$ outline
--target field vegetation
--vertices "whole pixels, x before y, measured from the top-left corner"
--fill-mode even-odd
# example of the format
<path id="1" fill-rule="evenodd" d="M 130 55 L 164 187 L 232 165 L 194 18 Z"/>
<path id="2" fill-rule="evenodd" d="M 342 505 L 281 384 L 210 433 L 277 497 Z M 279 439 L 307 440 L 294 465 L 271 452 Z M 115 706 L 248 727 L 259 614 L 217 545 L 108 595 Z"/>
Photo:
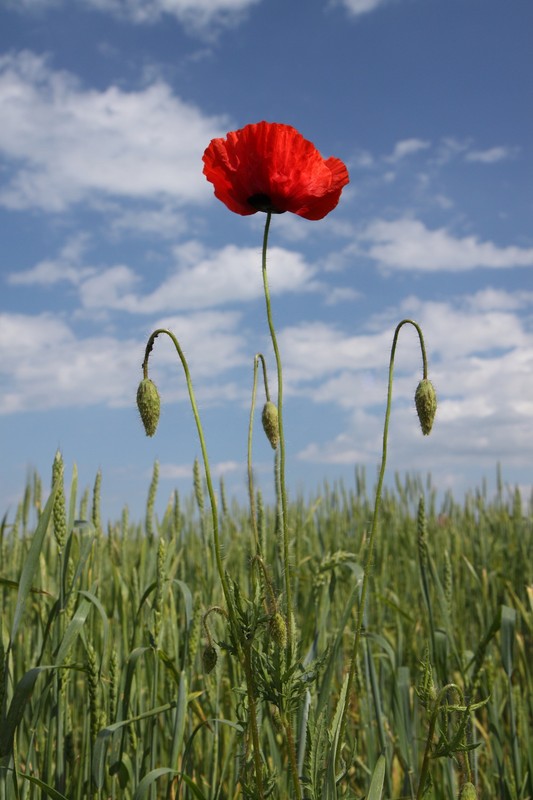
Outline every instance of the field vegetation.
<path id="1" fill-rule="evenodd" d="M 525 800 L 533 796 L 533 502 L 500 483 L 493 498 L 482 488 L 458 502 L 448 493 L 439 503 L 430 479 L 397 475 L 395 490 L 384 488 L 352 685 L 347 684 L 373 510 L 374 487 L 368 487 L 364 471 L 356 470 L 353 486 L 324 484 L 312 499 L 294 498 L 287 505 L 294 615 L 289 626 L 283 612 L 284 556 L 279 534 L 279 508 L 266 507 L 255 490 L 255 537 L 249 511 L 227 498 L 222 482 L 217 489 L 217 514 L 224 567 L 240 632 L 232 630 L 217 568 L 209 503 L 199 465 L 195 463 L 190 497 L 173 493 L 162 518 L 154 513 L 159 471 L 155 464 L 144 521 L 132 520 L 126 507 L 120 520 L 103 520 L 100 507 L 100 474 L 91 492 L 78 490 L 76 472 L 66 481 L 60 453 L 53 463 L 53 489 L 45 504 L 39 475 L 31 476 L 18 510 L 1 522 L 0 799 L 83 798 L 227 800 L 243 797 L 365 798 Z"/>

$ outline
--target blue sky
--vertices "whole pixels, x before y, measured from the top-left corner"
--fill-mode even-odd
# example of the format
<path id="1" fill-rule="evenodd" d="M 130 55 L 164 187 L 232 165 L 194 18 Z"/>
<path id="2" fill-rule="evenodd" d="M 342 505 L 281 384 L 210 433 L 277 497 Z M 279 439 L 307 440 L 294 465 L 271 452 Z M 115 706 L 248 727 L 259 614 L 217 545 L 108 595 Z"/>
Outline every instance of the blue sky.
<path id="1" fill-rule="evenodd" d="M 68 475 L 76 462 L 83 487 L 103 470 L 103 516 L 117 518 L 124 503 L 140 518 L 154 459 L 162 465 L 158 507 L 162 511 L 173 489 L 189 493 L 193 458 L 200 455 L 183 376 L 168 342 L 158 340 L 150 366 L 164 402 L 160 427 L 154 439 L 144 437 L 134 402 L 146 338 L 160 324 L 173 328 L 188 356 L 215 475 L 223 474 L 229 492 L 244 501 L 246 442 L 254 354 L 264 352 L 274 385 L 274 367 L 261 290 L 260 249 L 264 216 L 238 217 L 217 201 L 202 174 L 201 155 L 211 138 L 262 119 L 292 124 L 324 154 L 346 162 L 352 178 L 336 210 L 319 223 L 286 214 L 273 219 L 269 265 L 275 317 L 285 369 L 288 476 L 291 493 L 316 491 L 325 478 L 353 483 L 354 465 L 366 465 L 370 481 L 379 463 L 389 354 L 395 325 L 406 315 L 423 326 L 440 409 L 430 438 L 421 435 L 411 399 L 421 372 L 415 332 L 404 328 L 398 352 L 388 471 L 431 472 L 435 487 L 461 495 L 487 477 L 491 486 L 498 461 L 507 482 L 530 492 L 533 443 L 533 171 L 532 167 L 533 5 L 527 0 L 3 0 L 0 13 L 0 435 L 1 439 L 0 510 L 14 512 L 29 470 L 37 467 L 47 484 L 56 448 L 62 449 Z M 258 484 L 271 497 L 272 454 L 256 420 L 255 465 Z"/>

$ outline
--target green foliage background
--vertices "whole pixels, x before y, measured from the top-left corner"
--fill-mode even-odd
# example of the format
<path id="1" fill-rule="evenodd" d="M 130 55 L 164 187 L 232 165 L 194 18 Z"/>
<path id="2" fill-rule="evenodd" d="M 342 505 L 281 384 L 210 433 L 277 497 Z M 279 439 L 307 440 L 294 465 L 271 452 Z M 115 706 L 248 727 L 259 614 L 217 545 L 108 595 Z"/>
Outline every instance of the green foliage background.
<path id="1" fill-rule="evenodd" d="M 336 729 L 336 710 L 351 652 L 354 616 L 373 504 L 363 471 L 356 471 L 354 488 L 325 484 L 313 499 L 291 501 L 288 523 L 291 536 L 298 667 L 291 684 L 296 749 L 305 798 L 456 798 L 467 779 L 477 787 L 478 797 L 523 800 L 533 797 L 533 546 L 533 507 L 501 483 L 493 500 L 481 489 L 457 503 L 450 493 L 438 504 L 430 478 L 397 477 L 395 490 L 384 491 L 356 688 L 351 698 L 342 764 L 331 763 L 331 748 Z M 156 466 L 143 523 L 131 521 L 126 507 L 119 521 L 102 522 L 99 497 L 101 477 L 79 498 L 75 471 L 65 495 L 62 474 L 56 475 L 55 492 L 43 506 L 40 478 L 34 474 L 13 520 L 5 516 L 1 526 L 0 799 L 23 798 L 202 798 L 212 800 L 254 795 L 243 674 L 233 655 L 222 611 L 223 599 L 213 557 L 211 523 L 199 470 L 195 469 L 194 491 L 184 500 L 174 493 L 161 520 L 153 512 L 157 485 Z M 284 587 L 276 511 L 257 500 L 259 530 L 274 601 L 251 560 L 254 551 L 248 510 L 228 501 L 220 485 L 219 512 L 225 565 L 254 639 L 253 668 L 257 677 L 260 741 L 267 789 L 277 799 L 293 796 L 281 725 L 272 697 L 285 686 L 272 622 L 272 604 Z M 450 682 L 461 688 L 462 700 L 450 689 L 431 729 L 431 714 L 439 691 Z M 202 656 L 209 645 L 216 651 L 216 666 L 207 674 Z M 430 754 L 428 776 L 422 775 L 425 750 Z"/>

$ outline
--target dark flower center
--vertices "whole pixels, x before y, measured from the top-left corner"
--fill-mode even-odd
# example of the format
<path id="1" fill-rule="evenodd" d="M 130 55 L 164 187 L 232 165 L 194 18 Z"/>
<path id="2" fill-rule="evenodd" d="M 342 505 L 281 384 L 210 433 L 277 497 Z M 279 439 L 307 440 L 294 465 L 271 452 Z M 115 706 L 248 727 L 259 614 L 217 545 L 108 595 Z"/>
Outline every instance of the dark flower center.
<path id="1" fill-rule="evenodd" d="M 248 198 L 247 203 L 255 209 L 262 212 L 278 214 L 284 213 L 284 211 L 278 209 L 273 205 L 269 196 L 263 193 L 257 193 Z"/>

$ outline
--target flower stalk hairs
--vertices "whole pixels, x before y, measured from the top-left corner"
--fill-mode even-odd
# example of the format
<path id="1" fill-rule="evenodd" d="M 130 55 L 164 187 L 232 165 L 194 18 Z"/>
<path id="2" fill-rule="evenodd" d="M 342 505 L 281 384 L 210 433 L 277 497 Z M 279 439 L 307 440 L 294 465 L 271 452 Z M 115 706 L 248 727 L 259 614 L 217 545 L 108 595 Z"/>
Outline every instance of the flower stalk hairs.
<path id="1" fill-rule="evenodd" d="M 159 417 L 159 394 L 148 376 L 148 363 L 156 338 L 163 333 L 171 338 L 183 366 L 200 441 L 213 521 L 213 550 L 226 608 L 218 609 L 227 623 L 227 641 L 218 644 L 238 661 L 247 696 L 246 754 L 242 767 L 243 795 L 263 799 L 283 777 L 272 775 L 267 766 L 269 762 L 261 734 L 261 722 L 268 708 L 283 730 L 293 798 L 303 800 L 302 774 L 307 728 L 296 730 L 295 713 L 306 700 L 311 685 L 319 680 L 319 669 L 302 663 L 301 647 L 294 620 L 292 593 L 293 569 L 285 473 L 285 442 L 283 426 L 283 372 L 272 312 L 267 269 L 268 238 L 272 216 L 288 211 L 311 221 L 320 220 L 334 210 L 350 177 L 344 163 L 336 157 L 323 158 L 317 148 L 290 125 L 261 121 L 212 140 L 203 154 L 204 176 L 213 184 L 215 196 L 231 211 L 245 217 L 263 211 L 266 215 L 262 251 L 262 272 L 267 320 L 276 363 L 277 381 L 277 402 L 269 396 L 265 358 L 259 353 L 254 360 L 254 382 L 248 444 L 248 472 L 253 559 L 262 569 L 250 569 L 251 598 L 245 598 L 244 587 L 233 581 L 224 568 L 217 509 L 203 432 L 187 363 L 177 338 L 169 331 L 160 328 L 149 337 L 143 364 L 143 378 L 138 393 L 138 406 L 147 435 L 154 435 Z M 381 470 L 376 495 L 373 521 L 365 556 L 363 585 L 356 614 L 356 623 L 349 668 L 335 713 L 338 731 L 330 742 L 324 742 L 324 763 L 331 766 L 321 774 L 320 785 L 315 786 L 312 796 L 333 796 L 330 782 L 343 773 L 342 756 L 352 690 L 355 683 L 368 583 L 370 574 L 386 455 L 386 447 L 391 401 L 394 354 L 399 331 L 407 322 L 415 327 L 419 335 L 423 358 L 423 377 L 416 394 L 416 405 L 424 435 L 430 432 L 436 409 L 436 396 L 427 376 L 427 362 L 422 333 L 417 323 L 404 319 L 396 329 L 391 357 Z M 262 416 L 263 428 L 275 453 L 279 548 L 269 548 L 280 553 L 278 574 L 285 584 L 279 598 L 269 575 L 272 569 L 260 544 L 255 514 L 252 477 L 251 438 L 258 364 L 262 362 L 266 399 Z M 206 672 L 216 669 L 216 649 L 208 632 Z M 260 712 L 257 704 L 264 701 L 264 710 Z"/>

